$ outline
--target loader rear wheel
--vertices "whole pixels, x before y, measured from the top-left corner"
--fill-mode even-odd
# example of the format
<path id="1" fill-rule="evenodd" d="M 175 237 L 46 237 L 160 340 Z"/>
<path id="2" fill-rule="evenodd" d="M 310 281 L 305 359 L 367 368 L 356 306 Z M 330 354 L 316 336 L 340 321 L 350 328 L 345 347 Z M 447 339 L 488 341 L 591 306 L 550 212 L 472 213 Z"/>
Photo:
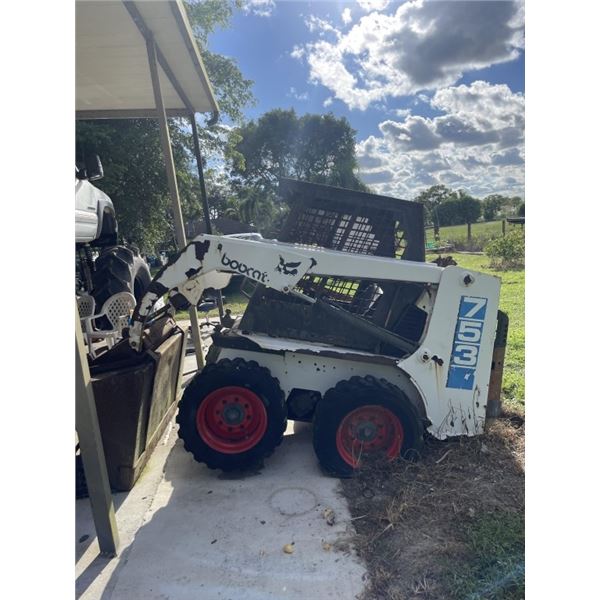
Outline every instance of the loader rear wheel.
<path id="1" fill-rule="evenodd" d="M 92 288 L 91 293 L 94 297 L 96 302 L 97 312 L 100 312 L 102 306 L 107 299 L 113 295 L 120 292 L 132 292 L 132 271 L 134 264 L 134 256 L 131 250 L 123 246 L 117 246 L 103 250 L 95 262 L 95 271 L 92 276 Z"/>
<path id="2" fill-rule="evenodd" d="M 404 393 L 398 388 L 385 380 L 368 376 L 363 378 L 355 376 L 338 384 L 327 391 L 315 410 L 313 437 L 313 447 L 323 469 L 330 474 L 340 477 L 349 477 L 360 467 L 362 456 L 374 456 L 392 460 L 400 456 L 407 457 L 411 450 L 419 450 L 423 439 L 423 424 L 416 411 Z"/>
<path id="3" fill-rule="evenodd" d="M 227 471 L 247 468 L 256 464 L 275 449 L 281 442 L 287 423 L 285 398 L 277 379 L 271 376 L 269 370 L 252 361 L 224 359 L 216 363 L 207 365 L 187 387 L 179 405 L 177 420 L 179 427 L 179 436 L 184 442 L 185 449 L 191 453 L 198 462 L 205 463 L 209 468 Z"/>
<path id="4" fill-rule="evenodd" d="M 95 263 L 95 271 L 92 276 L 92 294 L 96 301 L 97 313 L 101 310 L 102 305 L 111 296 L 120 292 L 131 292 L 139 303 L 152 279 L 148 265 L 141 256 L 136 256 L 129 248 L 122 246 L 116 246 L 102 251 Z"/>

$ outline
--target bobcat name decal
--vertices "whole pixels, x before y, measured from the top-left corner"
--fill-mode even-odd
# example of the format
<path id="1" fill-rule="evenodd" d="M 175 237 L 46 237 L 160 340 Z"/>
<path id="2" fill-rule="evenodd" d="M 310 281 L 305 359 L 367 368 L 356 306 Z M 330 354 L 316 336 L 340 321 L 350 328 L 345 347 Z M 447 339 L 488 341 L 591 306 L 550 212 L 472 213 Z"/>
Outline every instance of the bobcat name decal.
<path id="1" fill-rule="evenodd" d="M 238 260 L 228 258 L 225 252 L 221 258 L 221 263 L 226 267 L 241 274 L 245 275 L 260 282 L 265 283 L 267 276 L 267 272 L 262 272 L 258 269 L 252 267 Z"/>

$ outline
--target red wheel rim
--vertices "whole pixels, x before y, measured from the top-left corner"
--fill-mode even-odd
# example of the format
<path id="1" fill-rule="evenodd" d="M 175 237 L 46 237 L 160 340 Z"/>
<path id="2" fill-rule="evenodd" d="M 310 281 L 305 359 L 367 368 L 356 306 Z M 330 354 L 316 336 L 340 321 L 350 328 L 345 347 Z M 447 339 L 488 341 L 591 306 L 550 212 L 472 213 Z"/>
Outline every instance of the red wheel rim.
<path id="1" fill-rule="evenodd" d="M 378 453 L 385 454 L 390 460 L 398 456 L 402 447 L 404 436 L 404 431 L 400 419 L 390 410 L 379 405 L 365 405 L 354 410 L 346 415 L 338 427 L 336 434 L 336 444 L 337 450 L 345 462 L 354 468 L 359 465 L 361 456 L 365 454 Z"/>
<path id="2" fill-rule="evenodd" d="M 196 415 L 196 426 L 199 434 L 205 443 L 213 449 L 226 454 L 235 454 L 247 451 L 253 447 L 262 439 L 267 427 L 267 413 L 264 405 L 260 397 L 247 388 L 236 386 L 228 386 L 217 389 L 205 397 L 198 408 Z"/>

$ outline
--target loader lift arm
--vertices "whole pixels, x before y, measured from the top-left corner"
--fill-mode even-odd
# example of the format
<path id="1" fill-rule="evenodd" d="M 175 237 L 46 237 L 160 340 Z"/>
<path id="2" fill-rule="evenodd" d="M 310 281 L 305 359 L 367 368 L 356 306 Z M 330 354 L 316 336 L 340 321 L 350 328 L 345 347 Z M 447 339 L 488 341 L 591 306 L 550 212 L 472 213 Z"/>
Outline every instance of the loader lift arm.
<path id="1" fill-rule="evenodd" d="M 227 285 L 232 274 L 240 274 L 266 286 L 284 293 L 290 293 L 306 273 L 325 276 L 354 277 L 379 281 L 404 281 L 438 285 L 443 269 L 435 265 L 331 250 L 267 240 L 253 240 L 230 236 L 200 235 L 193 240 L 170 261 L 154 278 L 144 295 L 135 308 L 129 333 L 129 343 L 134 350 L 141 351 L 141 340 L 143 329 L 155 303 L 165 294 L 169 293 L 169 300 L 178 293 L 193 305 L 198 303 L 204 290 L 209 287 L 219 289 Z"/>

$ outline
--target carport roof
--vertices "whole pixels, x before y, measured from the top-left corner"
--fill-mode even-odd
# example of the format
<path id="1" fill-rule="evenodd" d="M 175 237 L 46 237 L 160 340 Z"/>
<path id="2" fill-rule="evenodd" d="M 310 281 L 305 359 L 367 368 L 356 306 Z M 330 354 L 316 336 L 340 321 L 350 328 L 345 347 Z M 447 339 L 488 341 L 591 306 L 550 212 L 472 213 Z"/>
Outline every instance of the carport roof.
<path id="1" fill-rule="evenodd" d="M 192 113 L 218 113 L 218 106 L 181 0 L 128 1 L 114 0 L 76 0 L 76 117 L 84 118 L 156 117 L 156 109 L 149 67 L 145 35 L 152 34 L 156 43 L 160 83 L 166 111 L 169 116 L 188 116 Z"/>

